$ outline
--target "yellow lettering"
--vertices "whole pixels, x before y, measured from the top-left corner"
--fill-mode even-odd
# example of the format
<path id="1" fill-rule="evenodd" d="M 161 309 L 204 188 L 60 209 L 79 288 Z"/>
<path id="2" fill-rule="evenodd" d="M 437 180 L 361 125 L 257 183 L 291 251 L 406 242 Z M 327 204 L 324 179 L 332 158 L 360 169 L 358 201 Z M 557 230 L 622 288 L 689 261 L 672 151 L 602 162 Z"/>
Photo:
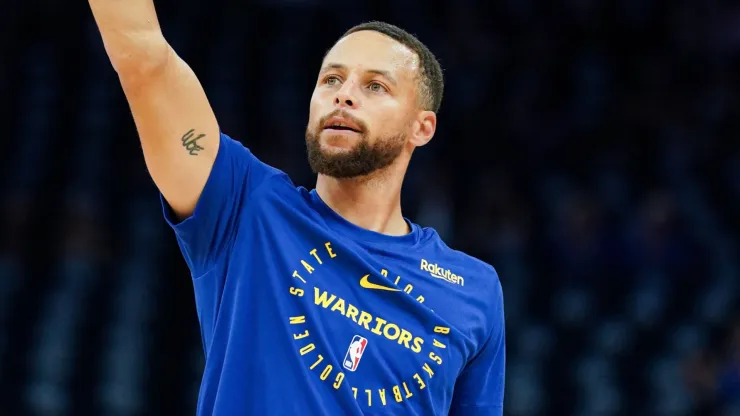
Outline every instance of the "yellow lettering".
<path id="1" fill-rule="evenodd" d="M 413 395 L 409 390 L 405 382 L 401 383 L 403 384 L 404 389 L 406 392 L 406 396 L 405 396 L 407 399 L 413 396 Z"/>
<path id="2" fill-rule="evenodd" d="M 333 386 L 335 389 L 339 389 L 344 378 L 345 377 L 343 372 L 339 372 L 336 377 L 335 382 L 333 385 Z"/>
<path id="3" fill-rule="evenodd" d="M 413 287 L 411 284 L 407 284 L 405 288 L 404 287 L 404 292 L 408 294 L 412 293 Z"/>
<path id="4" fill-rule="evenodd" d="M 426 386 L 422 379 L 419 375 L 418 373 L 415 373 L 413 377 L 415 379 L 416 379 L 420 387 L 420 390 L 423 390 Z"/>
<path id="5" fill-rule="evenodd" d="M 443 364 L 442 363 L 442 358 L 438 356 L 433 352 L 430 352 L 429 357 L 429 358 L 435 362 L 439 365 Z"/>
<path id="6" fill-rule="evenodd" d="M 357 393 L 358 389 L 356 387 L 352 387 L 352 388 L 354 395 L 355 400 L 357 397 Z"/>
<path id="7" fill-rule="evenodd" d="M 334 311 L 339 310 L 343 316 L 345 313 L 345 308 L 344 310 L 345 301 L 342 299 L 340 297 L 331 309 L 331 311 Z"/>
<path id="8" fill-rule="evenodd" d="M 420 297 L 419 295 L 416 299 L 419 303 L 423 303 L 425 299 L 424 298 L 424 297 L 420 295 Z"/>
<path id="9" fill-rule="evenodd" d="M 400 276 L 397 276 L 394 282 L 394 284 L 398 285 L 399 282 L 401 278 Z"/>
<path id="10" fill-rule="evenodd" d="M 395 400 L 399 403 L 402 402 L 403 398 L 401 395 L 399 386 L 395 385 L 392 390 L 394 395 Z"/>
<path id="11" fill-rule="evenodd" d="M 382 405 L 385 406 L 386 404 L 385 389 L 380 389 L 378 390 Z"/>
<path id="12" fill-rule="evenodd" d="M 297 340 L 304 338 L 309 336 L 309 331 L 307 330 L 302 334 L 293 334 L 294 339 Z"/>
<path id="13" fill-rule="evenodd" d="M 312 274 L 315 269 L 309 264 L 306 261 L 302 260 L 301 261 L 301 262 L 304 267 L 309 273 L 310 274 Z"/>
<path id="14" fill-rule="evenodd" d="M 378 335 L 382 335 L 382 333 L 380 330 L 380 329 L 387 321 L 381 318 L 377 317 L 374 319 L 377 321 L 377 325 L 375 327 L 371 332 L 372 332 Z"/>
<path id="15" fill-rule="evenodd" d="M 372 391 L 370 389 L 366 389 L 365 392 L 367 393 L 368 399 L 368 407 L 370 407 L 372 406 L 372 402 L 371 395 Z"/>
<path id="16" fill-rule="evenodd" d="M 318 356 L 318 360 L 312 365 L 308 368 L 311 370 L 313 370 L 317 365 L 323 361 L 323 357 L 320 353 Z"/>
<path id="17" fill-rule="evenodd" d="M 383 333 L 386 338 L 390 340 L 394 340 L 399 337 L 400 331 L 399 327 L 395 324 L 389 323 L 384 328 Z M 394 333 L 392 334 L 389 333 L 389 329 L 393 328 Z"/>
<path id="18" fill-rule="evenodd" d="M 386 276 L 387 278 L 388 274 L 387 270 L 383 269 L 382 268 L 381 273 L 385 278 Z"/>
<path id="19" fill-rule="evenodd" d="M 446 348 L 446 345 L 442 343 L 435 339 L 433 339 L 433 344 L 435 347 L 442 348 Z"/>
<path id="20" fill-rule="evenodd" d="M 304 295 L 304 291 L 303 289 L 291 287 L 289 290 L 290 290 L 290 294 L 301 297 Z"/>
<path id="21" fill-rule="evenodd" d="M 336 297 L 336 296 L 332 294 L 330 298 L 327 299 L 327 295 L 328 295 L 326 291 L 323 291 L 319 296 L 319 289 L 316 287 L 314 287 L 315 295 L 315 304 L 317 305 L 322 304 L 320 305 L 324 308 L 328 308 L 334 301 Z"/>
<path id="22" fill-rule="evenodd" d="M 430 366 L 426 363 L 425 362 L 422 368 L 424 371 L 428 373 L 430 378 L 432 378 L 434 374 L 434 373 Z"/>
<path id="23" fill-rule="evenodd" d="M 439 326 L 435 326 L 434 331 L 434 332 L 444 334 L 449 334 L 451 328 Z"/>
<path id="24" fill-rule="evenodd" d="M 321 373 L 320 378 L 322 381 L 327 379 L 333 369 L 333 366 L 330 364 L 328 364 L 325 368 L 323 372 Z"/>
<path id="25" fill-rule="evenodd" d="M 300 280 L 305 284 L 307 282 L 298 274 L 297 270 L 295 270 L 292 276 L 299 279 Z"/>
<path id="26" fill-rule="evenodd" d="M 315 257 L 319 264 L 323 264 L 321 260 L 317 254 L 317 249 L 314 248 L 314 249 L 310 251 L 310 254 Z"/>
<path id="27" fill-rule="evenodd" d="M 372 320 L 372 316 L 363 310 L 360 314 L 360 317 L 358 321 L 358 324 L 365 327 L 364 328 L 367 330 L 371 330 L 370 329 L 368 325 Z"/>
<path id="28" fill-rule="evenodd" d="M 305 323 L 305 316 L 300 316 L 296 317 L 291 317 L 289 318 L 290 322 L 290 324 L 301 324 Z"/>
<path id="29" fill-rule="evenodd" d="M 300 349 L 299 351 L 302 356 L 314 350 L 315 349 L 315 345 L 312 343 L 311 343 Z"/>
<path id="30" fill-rule="evenodd" d="M 401 334 L 399 338 L 398 339 L 398 343 L 403 345 L 408 349 L 410 348 L 409 343 L 413 338 L 413 335 L 408 331 L 404 329 L 401 329 Z"/>
<path id="31" fill-rule="evenodd" d="M 331 244 L 332 243 L 328 242 L 324 244 L 330 257 L 332 258 L 336 257 L 336 253 L 335 255 L 332 251 Z"/>
<path id="32" fill-rule="evenodd" d="M 421 352 L 421 346 L 424 342 L 425 341 L 421 338 L 419 337 L 415 337 L 413 343 L 413 347 L 410 349 L 414 352 L 417 353 Z"/>
<path id="33" fill-rule="evenodd" d="M 356 323 L 357 323 L 357 315 L 359 311 L 356 307 L 351 304 L 348 304 L 347 311 L 345 316 L 351 319 Z"/>

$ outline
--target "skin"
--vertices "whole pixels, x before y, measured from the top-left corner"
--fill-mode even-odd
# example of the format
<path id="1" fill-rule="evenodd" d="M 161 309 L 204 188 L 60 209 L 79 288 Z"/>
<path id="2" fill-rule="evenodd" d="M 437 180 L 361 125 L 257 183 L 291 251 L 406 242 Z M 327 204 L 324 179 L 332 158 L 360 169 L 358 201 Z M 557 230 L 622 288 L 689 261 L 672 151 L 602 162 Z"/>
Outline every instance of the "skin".
<path id="1" fill-rule="evenodd" d="M 347 178 L 338 178 L 319 172 L 316 187 L 317 192 L 324 202 L 342 217 L 360 227 L 388 235 L 402 235 L 411 231 L 403 218 L 400 201 L 401 188 L 413 151 L 431 141 L 436 128 L 436 113 L 421 108 L 418 90 L 419 58 L 412 50 L 385 35 L 371 31 L 361 31 L 349 35 L 337 42 L 324 59 L 311 100 L 307 137 L 313 135 L 323 158 L 342 158 L 357 150 L 363 141 L 371 148 L 397 148 L 398 152 L 389 164 L 364 175 Z M 327 117 L 339 113 L 361 124 L 364 130 L 359 133 L 323 130 Z"/>

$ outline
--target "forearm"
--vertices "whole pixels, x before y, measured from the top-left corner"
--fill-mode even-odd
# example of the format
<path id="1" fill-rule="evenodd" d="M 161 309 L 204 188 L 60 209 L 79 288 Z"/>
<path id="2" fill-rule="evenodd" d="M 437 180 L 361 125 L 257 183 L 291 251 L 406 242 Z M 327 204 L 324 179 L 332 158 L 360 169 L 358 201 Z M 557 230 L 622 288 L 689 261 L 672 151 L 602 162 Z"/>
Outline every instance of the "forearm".
<path id="1" fill-rule="evenodd" d="M 133 71 L 139 71 L 163 65 L 167 60 L 169 52 L 169 46 L 163 36 L 159 24 L 154 6 L 153 0 L 88 0 L 104 43 L 106 51 L 116 71 L 120 74 Z"/>

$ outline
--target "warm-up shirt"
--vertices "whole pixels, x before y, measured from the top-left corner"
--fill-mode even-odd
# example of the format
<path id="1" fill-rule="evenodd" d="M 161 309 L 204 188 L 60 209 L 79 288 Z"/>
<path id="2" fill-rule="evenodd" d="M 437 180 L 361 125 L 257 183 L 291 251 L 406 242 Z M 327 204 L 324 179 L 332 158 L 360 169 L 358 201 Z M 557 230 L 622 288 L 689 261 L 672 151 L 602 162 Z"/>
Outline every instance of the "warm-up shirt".
<path id="1" fill-rule="evenodd" d="M 505 366 L 505 331 L 502 289 L 496 272 L 490 265 L 445 245 L 436 232 L 406 220 L 412 232 L 402 236 L 390 236 L 360 228 L 336 214 L 315 192 L 294 185 L 286 174 L 260 161 L 242 144 L 221 133 L 219 153 L 193 215 L 179 223 L 162 197 L 165 216 L 173 230 L 192 276 L 205 357 L 205 366 L 197 409 L 198 415 L 238 416 L 267 415 L 461 415 L 502 415 Z"/>

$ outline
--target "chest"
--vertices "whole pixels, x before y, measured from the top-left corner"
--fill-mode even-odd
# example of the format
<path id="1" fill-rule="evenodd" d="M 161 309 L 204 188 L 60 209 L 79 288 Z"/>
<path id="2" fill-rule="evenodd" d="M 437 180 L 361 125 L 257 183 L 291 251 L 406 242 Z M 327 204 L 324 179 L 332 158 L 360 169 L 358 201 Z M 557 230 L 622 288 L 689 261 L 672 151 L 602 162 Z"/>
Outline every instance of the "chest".
<path id="1" fill-rule="evenodd" d="M 264 228 L 265 237 L 275 239 L 268 245 L 275 248 L 256 258 L 261 270 L 269 270 L 269 291 L 261 295 L 271 300 L 284 341 L 290 344 L 290 360 L 309 375 L 307 385 L 334 394 L 353 397 L 364 412 L 388 414 L 410 408 L 418 409 L 420 414 L 435 414 L 450 404 L 455 381 L 465 363 L 474 352 L 476 342 L 469 334 L 465 318 L 465 294 L 453 279 L 435 278 L 424 265 L 426 255 L 423 251 L 391 249 L 364 244 L 304 218 L 294 218 Z"/>

